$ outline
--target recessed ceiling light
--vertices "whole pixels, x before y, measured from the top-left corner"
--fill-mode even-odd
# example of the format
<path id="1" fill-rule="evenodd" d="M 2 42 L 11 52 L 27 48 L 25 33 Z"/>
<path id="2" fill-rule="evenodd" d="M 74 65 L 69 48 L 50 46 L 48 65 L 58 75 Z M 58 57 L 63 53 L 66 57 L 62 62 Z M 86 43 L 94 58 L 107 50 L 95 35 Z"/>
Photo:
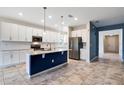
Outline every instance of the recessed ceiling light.
<path id="1" fill-rule="evenodd" d="M 64 21 L 60 24 L 64 25 Z"/>
<path id="2" fill-rule="evenodd" d="M 44 20 L 41 20 L 42 23 L 44 23 Z"/>
<path id="3" fill-rule="evenodd" d="M 74 20 L 77 21 L 79 19 L 75 17 Z"/>
<path id="4" fill-rule="evenodd" d="M 23 13 L 21 12 L 18 13 L 19 16 L 23 16 Z"/>
<path id="5" fill-rule="evenodd" d="M 48 16 L 49 19 L 52 19 L 52 16 Z"/>

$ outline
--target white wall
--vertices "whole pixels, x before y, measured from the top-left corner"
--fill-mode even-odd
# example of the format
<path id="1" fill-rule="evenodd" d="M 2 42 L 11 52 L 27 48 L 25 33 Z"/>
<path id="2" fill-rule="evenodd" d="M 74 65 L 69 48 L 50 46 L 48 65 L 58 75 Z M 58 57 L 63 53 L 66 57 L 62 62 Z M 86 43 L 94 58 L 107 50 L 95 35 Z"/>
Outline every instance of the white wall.
<path id="1" fill-rule="evenodd" d="M 122 37 L 123 33 L 122 35 L 123 31 L 122 29 L 116 29 L 114 30 L 100 31 L 99 34 L 99 56 L 101 59 L 104 55 L 104 37 L 107 35 L 119 35 L 119 54 L 121 61 L 122 59 L 122 49 L 123 51 L 122 46 Z"/>

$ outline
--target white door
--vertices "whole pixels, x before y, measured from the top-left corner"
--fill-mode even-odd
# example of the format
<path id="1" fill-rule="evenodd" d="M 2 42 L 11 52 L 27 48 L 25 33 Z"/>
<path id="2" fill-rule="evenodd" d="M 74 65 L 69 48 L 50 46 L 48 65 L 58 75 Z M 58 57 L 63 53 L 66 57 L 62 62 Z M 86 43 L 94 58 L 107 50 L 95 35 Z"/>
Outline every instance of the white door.
<path id="1" fill-rule="evenodd" d="M 10 31 L 11 35 L 11 41 L 18 41 L 18 29 L 17 31 L 18 27 L 17 29 L 17 24 L 11 24 L 11 33 Z"/>
<path id="2" fill-rule="evenodd" d="M 26 30 L 25 26 L 18 25 L 18 29 L 19 37 L 19 41 L 26 41 Z"/>
<path id="3" fill-rule="evenodd" d="M 7 41 L 11 40 L 10 32 L 11 30 L 11 24 L 9 23 L 1 22 L 1 40 L 3 41 Z"/>
<path id="4" fill-rule="evenodd" d="M 5 66 L 13 64 L 11 62 L 11 58 L 12 56 L 10 52 L 3 52 L 3 57 L 2 55 L 3 61 L 3 65 Z"/>
<path id="5" fill-rule="evenodd" d="M 19 63 L 19 51 L 12 51 L 11 54 L 11 60 L 12 62 L 10 63 L 15 64 Z"/>

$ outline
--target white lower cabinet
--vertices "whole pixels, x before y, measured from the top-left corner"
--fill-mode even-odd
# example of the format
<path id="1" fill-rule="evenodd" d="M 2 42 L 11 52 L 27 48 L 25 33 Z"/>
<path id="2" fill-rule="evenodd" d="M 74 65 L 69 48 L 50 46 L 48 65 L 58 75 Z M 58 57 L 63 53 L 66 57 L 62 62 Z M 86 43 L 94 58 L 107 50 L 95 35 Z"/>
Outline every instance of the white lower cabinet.
<path id="1" fill-rule="evenodd" d="M 19 50 L 15 51 L 4 51 L 0 52 L 0 67 L 9 66 L 17 64 L 26 62 L 26 54 L 30 51 L 28 50 Z"/>
<path id="2" fill-rule="evenodd" d="M 12 51 L 11 53 L 10 51 L 11 57 L 11 63 L 14 64 L 18 64 L 19 62 L 19 51 Z"/>
<path id="3" fill-rule="evenodd" d="M 26 61 L 26 55 L 27 51 L 23 50 L 21 51 L 19 51 L 19 56 L 20 54 L 19 59 L 20 64 L 21 63 L 25 63 Z"/>
<path id="4" fill-rule="evenodd" d="M 11 61 L 11 57 L 12 57 L 10 53 L 11 52 L 6 51 L 8 52 L 3 52 L 2 55 L 3 66 L 7 66 L 12 64 Z"/>
<path id="5" fill-rule="evenodd" d="M 2 59 L 2 53 L 0 51 L 0 68 L 3 64 Z"/>
<path id="6" fill-rule="evenodd" d="M 82 60 L 86 60 L 87 54 L 86 50 L 87 51 L 86 49 L 80 49 L 80 59 Z"/>

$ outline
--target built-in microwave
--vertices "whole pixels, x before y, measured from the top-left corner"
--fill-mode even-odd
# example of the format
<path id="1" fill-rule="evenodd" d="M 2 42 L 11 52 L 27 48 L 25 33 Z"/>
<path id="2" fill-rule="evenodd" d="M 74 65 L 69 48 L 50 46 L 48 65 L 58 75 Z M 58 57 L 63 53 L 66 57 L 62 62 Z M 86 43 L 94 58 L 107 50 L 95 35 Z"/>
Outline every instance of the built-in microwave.
<path id="1" fill-rule="evenodd" d="M 32 36 L 32 42 L 42 42 L 42 37 L 40 36 Z"/>

